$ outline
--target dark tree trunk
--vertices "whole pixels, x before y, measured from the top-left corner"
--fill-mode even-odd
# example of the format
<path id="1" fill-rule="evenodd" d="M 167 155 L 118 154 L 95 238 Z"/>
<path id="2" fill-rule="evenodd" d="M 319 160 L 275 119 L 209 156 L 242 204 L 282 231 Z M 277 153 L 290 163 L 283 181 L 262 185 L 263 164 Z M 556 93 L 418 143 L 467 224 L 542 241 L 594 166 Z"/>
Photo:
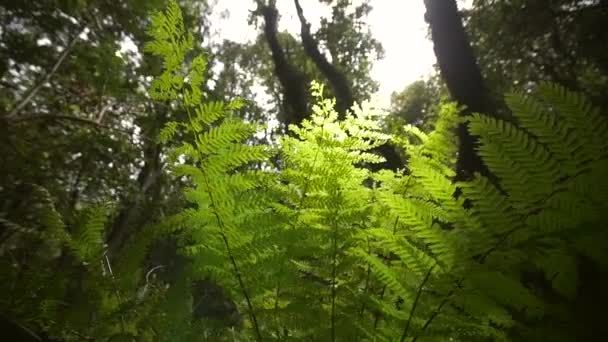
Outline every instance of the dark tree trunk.
<path id="1" fill-rule="evenodd" d="M 2 337 L 8 341 L 31 342 L 36 342 L 47 341 L 44 337 L 39 336 L 34 332 L 30 330 L 24 326 L 16 322 L 0 313 L 0 331 L 2 331 Z"/>
<path id="2" fill-rule="evenodd" d="M 492 115 L 497 115 L 498 109 L 490 93 L 486 87 L 468 38 L 465 32 L 463 24 L 457 8 L 456 0 L 424 0 L 426 8 L 425 18 L 430 26 L 434 49 L 441 74 L 453 99 L 461 105 L 467 106 L 461 115 L 468 115 L 472 113 L 482 113 Z M 485 175 L 489 175 L 487 168 L 475 151 L 477 140 L 469 134 L 465 125 L 461 125 L 458 129 L 460 143 L 457 167 L 458 174 L 460 179 L 468 179 L 474 172 L 479 172 Z"/>
<path id="3" fill-rule="evenodd" d="M 304 16 L 302 7 L 300 5 L 299 0 L 294 0 L 297 12 L 301 25 L 301 36 L 304 49 L 307 55 L 315 64 L 326 78 L 333 90 L 336 97 L 336 109 L 342 118 L 348 109 L 352 106 L 355 101 L 352 92 L 350 84 L 344 74 L 328 61 L 319 49 L 317 41 L 313 37 L 310 31 L 310 25 Z"/>
<path id="4" fill-rule="evenodd" d="M 121 208 L 113 222 L 106 239 L 111 257 L 116 257 L 125 245 L 129 238 L 139 231 L 145 223 L 149 222 L 152 217 L 142 209 L 154 196 L 160 190 L 161 184 L 160 179 L 162 175 L 162 167 L 161 156 L 162 146 L 156 142 L 155 138 L 167 120 L 163 114 L 157 116 L 157 121 L 153 123 L 149 131 L 145 133 L 146 140 L 143 152 L 144 156 L 144 164 L 138 174 L 137 180 L 138 188 L 135 194 L 130 197 L 123 200 L 121 204 Z"/>
<path id="5" fill-rule="evenodd" d="M 277 23 L 278 15 L 276 8 L 272 5 L 263 5 L 260 9 L 265 22 L 264 29 L 264 35 L 270 49 L 275 68 L 275 72 L 281 85 L 283 92 L 284 101 L 287 105 L 288 112 L 284 121 L 287 124 L 299 124 L 308 114 L 308 102 L 307 104 L 308 92 L 307 85 L 303 76 L 289 62 L 282 48 L 278 39 Z"/>
<path id="6" fill-rule="evenodd" d="M 307 21 L 304 15 L 303 10 L 298 0 L 294 0 L 294 2 L 301 25 L 301 36 L 304 49 L 308 57 L 314 62 L 317 67 L 325 77 L 333 90 L 336 100 L 336 110 L 341 118 L 343 119 L 347 111 L 356 102 L 352 92 L 352 87 L 344 73 L 328 61 L 326 57 L 321 52 L 316 41 L 310 31 L 310 25 Z M 386 144 L 379 147 L 374 151 L 385 158 L 387 162 L 369 167 L 374 170 L 381 169 L 390 169 L 395 170 L 403 165 L 398 153 L 393 146 Z"/>

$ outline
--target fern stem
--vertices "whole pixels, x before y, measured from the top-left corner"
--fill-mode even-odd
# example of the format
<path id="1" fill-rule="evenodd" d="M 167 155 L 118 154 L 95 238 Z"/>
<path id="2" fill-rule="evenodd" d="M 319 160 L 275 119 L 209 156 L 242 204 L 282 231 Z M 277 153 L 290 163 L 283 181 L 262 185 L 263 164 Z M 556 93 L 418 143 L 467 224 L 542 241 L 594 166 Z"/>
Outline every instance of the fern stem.
<path id="1" fill-rule="evenodd" d="M 416 342 L 418 338 L 426 329 L 440 312 L 442 308 L 447 302 L 455 290 L 455 287 L 443 300 L 438 306 L 432 313 L 423 326 L 419 334 L 413 338 L 411 342 Z"/>
<path id="2" fill-rule="evenodd" d="M 332 271 L 331 294 L 331 335 L 332 337 L 331 341 L 335 342 L 335 307 L 336 291 L 337 283 L 336 285 L 337 271 L 337 227 L 338 226 L 334 225 L 333 239 L 332 244 L 333 253 L 332 260 Z"/>
<path id="3" fill-rule="evenodd" d="M 425 277 L 421 283 L 417 292 L 414 302 L 410 311 L 409 317 L 400 340 L 400 342 L 404 342 L 407 336 L 411 322 L 413 316 L 418 303 L 421 296 L 422 290 L 424 286 L 428 281 L 433 269 L 434 269 L 435 265 L 434 265 L 429 268 L 429 269 L 426 274 Z"/>
<path id="4" fill-rule="evenodd" d="M 366 273 L 365 282 L 363 293 L 364 297 L 367 294 L 369 287 L 371 272 L 371 266 L 368 262 Z M 361 319 L 364 313 L 365 309 L 365 302 L 363 299 L 359 315 L 359 319 Z M 369 239 L 368 242 L 368 253 L 371 254 L 371 247 L 369 247 Z"/>
<path id="5" fill-rule="evenodd" d="M 361 309 L 360 309 L 358 317 L 360 321 L 361 320 L 365 311 L 366 307 L 365 297 L 369 291 L 371 274 L 371 264 L 368 263 L 366 272 L 364 289 L 363 289 Z M 368 254 L 370 254 L 371 256 L 372 251 L 371 246 L 369 241 L 369 237 L 366 240 L 368 248 Z M 358 331 L 355 336 L 357 341 L 359 340 L 359 336 Z"/>
<path id="6" fill-rule="evenodd" d="M 337 265 L 338 243 L 338 224 L 336 220 L 338 213 L 337 208 L 333 215 L 332 221 L 333 225 L 332 240 L 332 269 L 331 292 L 331 341 L 335 342 L 336 335 L 335 328 L 335 301 L 337 293 Z M 340 207 L 337 204 L 335 207 L 336 208 Z M 338 195 L 341 191 L 339 190 Z"/>
<path id="7" fill-rule="evenodd" d="M 228 240 L 225 234 L 224 235 L 225 227 L 223 221 L 217 211 L 216 206 L 207 175 L 207 174 L 203 169 L 202 173 L 213 210 L 213 213 L 221 230 L 221 237 L 224 243 L 225 247 L 233 268 L 233 270 L 239 284 L 241 291 L 245 297 L 249 312 L 250 317 L 252 321 L 256 335 L 258 341 L 263 341 L 253 306 L 241 275 L 241 273 L 233 254 Z"/>
<path id="8" fill-rule="evenodd" d="M 365 297 L 368 291 L 371 273 L 371 266 L 372 265 L 368 264 L 366 272 L 365 283 L 362 296 L 362 302 L 358 317 L 360 321 L 361 320 L 365 311 L 366 308 Z M 356 337 L 357 342 L 359 339 L 359 335 L 357 332 Z M 371 255 L 371 249 L 370 247 L 369 252 Z"/>
<path id="9" fill-rule="evenodd" d="M 311 169 L 308 175 L 307 175 L 299 205 L 296 217 L 293 221 L 297 222 L 298 218 L 301 213 L 302 208 L 306 197 L 305 195 L 308 190 L 313 171 L 314 172 L 318 157 L 319 153 L 319 149 L 317 149 L 314 156 Z M 280 283 L 278 280 L 275 295 L 274 312 L 275 318 L 275 322 L 277 326 L 277 338 L 281 341 L 281 335 L 278 316 L 278 306 L 280 290 Z M 284 265 L 284 261 L 281 261 L 279 268 L 279 277 L 282 273 Z M 296 226 L 290 221 L 290 225 L 295 228 Z M 286 249 L 287 251 L 291 246 L 291 242 Z M 321 129 L 324 130 L 324 120 Z"/>
<path id="10" fill-rule="evenodd" d="M 376 330 L 380 319 L 381 314 L 380 310 L 376 310 L 375 312 L 374 323 L 373 328 L 374 326 L 374 331 Z M 392 235 L 396 234 L 397 228 L 399 221 L 399 216 L 397 216 L 393 225 L 393 230 Z M 387 285 L 384 285 L 381 291 L 380 295 L 380 299 L 381 301 L 384 297 L 387 287 Z"/>
<path id="11" fill-rule="evenodd" d="M 274 317 L 276 326 L 277 339 L 281 340 L 281 336 L 280 323 L 278 316 L 278 307 L 280 291 L 280 285 L 281 285 L 280 281 L 277 281 L 277 285 L 275 293 L 274 313 Z M 279 271 L 279 278 L 281 274 L 281 270 Z M 281 268 L 282 269 L 283 264 L 281 262 Z"/>
<path id="12" fill-rule="evenodd" d="M 416 342 L 418 338 L 427 328 L 437 316 L 438 316 L 442 309 L 447 303 L 451 297 L 460 286 L 464 280 L 464 278 L 459 278 L 456 282 L 448 294 L 444 298 L 440 303 L 437 308 L 433 311 L 423 326 L 420 332 L 411 342 Z M 513 233 L 519 229 L 519 227 L 515 227 L 504 235 L 494 246 L 486 251 L 479 259 L 479 263 L 483 264 L 486 258 L 493 252 L 503 243 L 504 243 L 509 236 Z"/>
<path id="13" fill-rule="evenodd" d="M 231 249 L 228 239 L 224 233 L 225 229 L 224 223 L 216 209 L 217 208 L 207 174 L 204 169 L 200 171 L 202 173 L 211 204 L 212 211 L 221 230 L 220 234 L 225 246 L 228 255 L 232 265 L 234 274 L 237 279 L 240 288 L 245 298 L 248 307 L 249 313 L 256 335 L 258 342 L 264 341 L 263 340 L 250 297 L 243 281 L 240 270 L 237 264 Z M 187 115 L 192 123 L 191 115 L 189 109 L 186 107 Z M 198 135 L 196 132 L 195 136 L 198 140 Z"/>
<path id="14" fill-rule="evenodd" d="M 240 288 L 246 300 L 250 315 L 254 328 L 256 335 L 258 341 L 263 341 L 255 313 L 254 314 L 253 306 L 250 299 L 249 295 L 246 289 L 239 269 L 230 247 L 228 240 L 222 232 L 221 236 L 223 240 L 227 250 L 227 252 L 231 261 L 235 275 L 239 283 Z"/>
<path id="15" fill-rule="evenodd" d="M 443 307 L 448 302 L 451 297 L 460 286 L 464 278 L 460 278 L 454 285 L 450 291 L 444 298 L 437 307 L 431 314 L 423 326 L 418 335 L 413 338 L 411 342 L 413 342 L 417 341 L 418 337 L 424 332 L 441 311 Z"/>
<path id="16" fill-rule="evenodd" d="M 316 165 L 320 149 L 321 148 L 317 148 L 315 152 L 315 156 L 314 156 L 310 172 L 309 173 L 306 178 L 306 183 L 305 181 L 303 192 L 300 201 L 299 207 L 300 211 L 304 203 L 305 195 L 308 190 L 312 176 L 312 175 L 315 170 Z M 324 123 L 325 123 L 325 119 L 324 119 L 321 126 L 321 134 L 323 134 L 325 128 Z M 299 210 L 298 214 L 298 216 L 300 212 Z"/>
<path id="17" fill-rule="evenodd" d="M 375 313 L 374 322 L 374 326 L 373 324 L 374 329 L 377 329 L 378 324 L 380 320 L 380 316 L 381 316 L 380 310 L 376 310 Z M 381 301 L 384 297 L 386 290 L 387 287 L 388 286 L 384 285 L 381 291 L 380 295 L 380 299 Z"/>

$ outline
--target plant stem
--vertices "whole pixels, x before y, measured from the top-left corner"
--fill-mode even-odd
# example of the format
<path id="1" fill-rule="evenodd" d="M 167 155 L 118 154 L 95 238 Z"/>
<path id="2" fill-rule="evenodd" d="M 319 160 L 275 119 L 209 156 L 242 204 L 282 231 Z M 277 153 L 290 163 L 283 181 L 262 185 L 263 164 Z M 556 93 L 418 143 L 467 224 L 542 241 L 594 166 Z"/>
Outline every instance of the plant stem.
<path id="1" fill-rule="evenodd" d="M 404 329 L 400 342 L 404 342 L 408 332 L 412 318 L 415 312 L 418 303 L 421 296 L 422 290 L 424 286 L 427 282 L 435 265 L 434 265 L 429 268 L 429 269 L 420 285 L 409 315 L 408 320 Z"/>
<path id="2" fill-rule="evenodd" d="M 23 97 L 13 108 L 6 116 L 6 118 L 11 119 L 17 115 L 33 98 L 37 93 L 51 78 L 56 72 L 65 59 L 69 54 L 74 47 L 81 33 L 84 32 L 84 29 L 79 32 L 79 33 L 72 37 L 66 48 L 62 52 L 57 60 L 50 70 L 31 88 L 27 91 Z"/>
<path id="3" fill-rule="evenodd" d="M 333 255 L 332 266 L 332 271 L 331 294 L 331 337 L 332 335 L 331 341 L 335 342 L 335 305 L 336 291 L 337 283 L 336 285 L 337 269 L 337 226 L 334 226 L 334 230 L 332 242 Z"/>
<path id="4" fill-rule="evenodd" d="M 249 312 L 249 315 L 253 325 L 257 340 L 262 342 L 263 340 L 251 300 L 244 283 L 241 273 L 234 256 L 228 240 L 225 234 L 225 225 L 217 210 L 217 208 L 211 188 L 208 175 L 203 168 L 202 172 L 207 192 L 209 195 L 212 210 L 221 231 L 220 235 L 223 241 L 233 269 L 234 274 L 237 279 L 240 288 L 245 298 Z M 187 114 L 191 123 L 192 121 L 192 117 L 189 108 L 186 107 Z M 198 133 L 195 133 L 195 137 L 198 141 Z"/>

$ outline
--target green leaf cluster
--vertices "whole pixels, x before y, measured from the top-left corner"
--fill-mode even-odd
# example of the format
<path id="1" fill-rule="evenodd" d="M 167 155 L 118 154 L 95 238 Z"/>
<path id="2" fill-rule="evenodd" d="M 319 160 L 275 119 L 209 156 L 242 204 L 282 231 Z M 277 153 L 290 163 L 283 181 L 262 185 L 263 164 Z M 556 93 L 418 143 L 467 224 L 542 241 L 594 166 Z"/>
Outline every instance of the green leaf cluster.
<path id="1" fill-rule="evenodd" d="M 410 157 L 404 172 L 370 171 L 368 166 L 383 160 L 371 151 L 391 138 L 381 133 L 375 119 L 376 111 L 368 105 L 353 108 L 344 120 L 339 120 L 332 100 L 322 98 L 323 89 L 314 83 L 311 92 L 318 99 L 311 117 L 277 142 L 276 166 L 269 162 L 270 148 L 250 143 L 256 127 L 224 115 L 239 104 L 203 103 L 196 90 L 202 76 L 191 70 L 187 81 L 174 83 L 163 76 L 156 80 L 163 91 L 156 98 L 177 100 L 190 114 L 187 122 L 170 123 L 161 135 L 166 141 L 177 132 L 190 138 L 174 151 L 174 170 L 179 175 L 188 176 L 193 185 L 185 192 L 192 206 L 179 214 L 183 252 L 193 259 L 192 279 L 212 279 L 227 290 L 245 319 L 238 340 L 416 341 L 452 338 L 462 340 L 508 340 L 509 329 L 517 329 L 524 322 L 537 322 L 548 318 L 566 321 L 568 316 L 556 302 L 576 300 L 577 257 L 581 254 L 602 263 L 603 250 L 598 241 L 606 241 L 601 226 L 605 210 L 606 188 L 598 185 L 606 171 L 607 124 L 583 97 L 554 85 L 542 85 L 534 96 L 518 93 L 506 97 L 516 122 L 508 122 L 477 114 L 468 119 L 469 130 L 481 141 L 478 151 L 499 182 L 476 175 L 471 181 L 453 182 L 457 152 L 455 128 L 461 122 L 456 105 L 443 105 L 434 130 L 429 135 L 410 125 L 404 130 L 415 139 L 396 138 Z M 519 280 L 528 271 L 539 272 L 550 284 L 544 292 Z M 184 55 L 178 42 L 172 44 L 173 55 Z M 180 24 L 172 34 L 183 37 Z M 561 300 L 547 299 L 552 294 Z"/>
<path id="2" fill-rule="evenodd" d="M 194 54 L 194 39 L 184 26 L 180 7 L 172 0 L 165 11 L 153 14 L 146 51 L 162 59 L 163 71 L 150 85 L 149 97 L 185 112 L 185 120 L 168 122 L 159 134 L 159 142 L 174 146 L 163 158 L 172 175 L 184 182 L 185 207 L 162 222 L 142 230 L 114 265 L 110 265 L 103 236 L 111 210 L 107 204 L 88 207 L 67 219 L 57 211 L 47 190 L 33 185 L 38 198 L 22 221 L 0 218 L 4 232 L 0 252 L 4 257 L 2 291 L 16 294 L 0 303 L 3 311 L 11 312 L 21 322 L 69 340 L 214 341 L 480 341 L 533 340 L 541 335 L 554 340 L 571 340 L 577 336 L 577 325 L 556 331 L 545 328 L 548 322 L 568 323 L 577 320 L 571 309 L 580 296 L 581 259 L 606 268 L 605 230 L 608 190 L 603 179 L 608 172 L 608 124 L 582 95 L 545 83 L 533 93 L 508 94 L 507 103 L 514 115 L 512 122 L 477 114 L 466 119 L 470 132 L 479 138 L 478 152 L 496 179 L 476 175 L 468 181 L 455 181 L 454 165 L 458 156 L 456 127 L 463 122 L 456 104 L 443 104 L 430 134 L 414 126 L 403 127 L 404 136 L 383 135 L 378 118 L 382 113 L 367 102 L 353 108 L 340 120 L 333 99 L 323 98 L 324 88 L 313 82 L 311 96 L 317 100 L 310 116 L 271 145 L 258 145 L 254 137 L 261 125 L 238 119 L 233 113 L 243 107 L 242 101 L 212 101 L 203 94 L 206 57 Z M 192 290 L 201 282 L 217 284 L 236 308 L 229 322 L 219 322 L 198 313 L 207 303 Z M 174 241 L 177 247 L 173 282 L 159 283 L 145 261 L 153 241 Z M 390 140 L 401 146 L 409 158 L 405 170 L 371 170 L 384 160 L 373 151 Z M 28 268 L 11 268 L 10 259 L 28 260 Z M 39 271 L 51 265 L 61 272 Z M 17 244 L 36 247 L 14 249 Z"/>
<path id="3" fill-rule="evenodd" d="M 34 184 L 28 184 L 32 199 L 20 220 L 2 218 L 0 222 L 3 228 L 3 243 L 0 251 L 2 276 L 1 291 L 12 294 L 1 299 L 0 306 L 12 321 L 17 322 L 26 331 L 43 331 L 49 336 L 59 336 L 68 341 L 78 341 L 91 338 L 106 339 L 118 335 L 144 335 L 150 332 L 142 326 L 163 292 L 155 288 L 152 282 L 146 285 L 149 289 L 148 293 L 137 298 L 137 286 L 122 286 L 137 281 L 140 264 L 130 256 L 138 266 L 128 270 L 117 264 L 111 265 L 103 239 L 107 224 L 113 210 L 105 203 L 89 206 L 68 215 L 61 215 L 54 206 L 54 201 L 46 189 Z"/>

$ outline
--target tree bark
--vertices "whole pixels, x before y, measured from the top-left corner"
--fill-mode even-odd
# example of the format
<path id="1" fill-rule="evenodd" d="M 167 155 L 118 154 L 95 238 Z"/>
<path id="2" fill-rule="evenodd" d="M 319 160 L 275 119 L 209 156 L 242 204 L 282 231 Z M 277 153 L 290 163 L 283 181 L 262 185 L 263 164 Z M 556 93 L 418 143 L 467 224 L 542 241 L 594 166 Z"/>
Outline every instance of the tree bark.
<path id="1" fill-rule="evenodd" d="M 308 92 L 307 85 L 304 78 L 297 69 L 290 64 L 282 48 L 278 39 L 277 23 L 278 17 L 278 12 L 272 3 L 271 5 L 262 5 L 260 9 L 265 22 L 264 29 L 264 35 L 270 49 L 275 68 L 275 72 L 282 87 L 284 100 L 290 112 L 286 113 L 284 123 L 298 125 L 308 114 L 308 109 L 307 96 Z"/>
<path id="2" fill-rule="evenodd" d="M 485 85 L 480 69 L 478 65 L 458 11 L 456 0 L 424 0 L 426 8 L 425 20 L 429 23 L 435 53 L 441 74 L 453 99 L 465 108 L 461 115 L 469 115 L 473 113 L 480 113 L 497 116 L 498 108 Z M 458 127 L 458 135 L 460 139 L 457 166 L 458 178 L 462 180 L 471 177 L 473 173 L 478 172 L 489 177 L 489 171 L 475 151 L 478 144 L 477 139 L 468 133 L 467 126 L 463 124 Z"/>
<path id="3" fill-rule="evenodd" d="M 351 108 L 355 101 L 352 91 L 352 87 L 345 74 L 336 67 L 330 63 L 320 50 L 316 41 L 310 31 L 310 25 L 307 21 L 304 15 L 303 10 L 298 0 L 294 0 L 301 27 L 301 34 L 302 44 L 307 55 L 315 64 L 328 81 L 333 91 L 336 98 L 336 110 L 342 120 L 345 116 L 347 111 Z M 398 154 L 393 146 L 386 144 L 375 149 L 374 151 L 385 158 L 387 162 L 369 167 L 373 170 L 384 169 L 390 169 L 395 170 L 402 166 L 402 162 Z"/>
<path id="4" fill-rule="evenodd" d="M 136 192 L 132 197 L 124 199 L 121 204 L 121 208 L 113 222 L 106 239 L 108 246 L 110 258 L 116 257 L 120 252 L 130 237 L 139 232 L 143 225 L 153 218 L 149 213 L 145 213 L 142 209 L 147 202 L 153 201 L 160 190 L 163 165 L 161 159 L 162 145 L 157 143 L 155 139 L 145 139 L 145 143 L 143 153 L 144 163 L 138 174 L 137 180 L 138 188 Z M 157 121 L 153 123 L 151 129 L 143 134 L 148 137 L 156 137 L 167 120 L 165 114 L 155 115 Z"/>
<path id="5" fill-rule="evenodd" d="M 343 72 L 330 63 L 320 50 L 317 42 L 313 37 L 310 31 L 310 25 L 304 16 L 303 10 L 298 0 L 294 0 L 297 12 L 301 25 L 301 34 L 302 44 L 307 55 L 315 64 L 326 78 L 333 90 L 336 97 L 336 109 L 341 117 L 343 118 L 347 110 L 353 105 L 355 101 L 352 93 L 351 86 Z"/>

